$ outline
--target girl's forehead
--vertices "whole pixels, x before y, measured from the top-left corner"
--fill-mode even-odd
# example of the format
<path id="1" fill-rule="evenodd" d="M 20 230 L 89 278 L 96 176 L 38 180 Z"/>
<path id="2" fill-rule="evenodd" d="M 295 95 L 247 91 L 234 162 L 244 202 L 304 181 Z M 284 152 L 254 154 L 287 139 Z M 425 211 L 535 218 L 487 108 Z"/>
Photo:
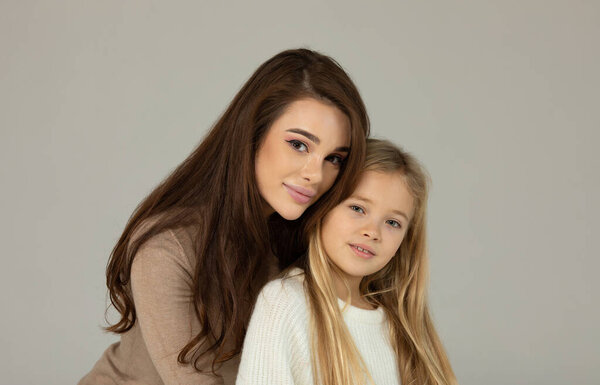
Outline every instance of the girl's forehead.
<path id="1" fill-rule="evenodd" d="M 383 192 L 392 188 L 399 189 L 407 189 L 405 175 L 398 171 L 377 171 L 367 170 L 362 173 L 359 179 L 355 192 L 359 191 L 363 191 L 371 193 Z"/>
<path id="2" fill-rule="evenodd" d="M 412 213 L 414 199 L 408 188 L 405 176 L 399 172 L 365 171 L 360 178 L 355 191 L 351 194 L 351 198 L 362 200 L 379 207 L 387 211 L 400 211 L 408 214 Z"/>

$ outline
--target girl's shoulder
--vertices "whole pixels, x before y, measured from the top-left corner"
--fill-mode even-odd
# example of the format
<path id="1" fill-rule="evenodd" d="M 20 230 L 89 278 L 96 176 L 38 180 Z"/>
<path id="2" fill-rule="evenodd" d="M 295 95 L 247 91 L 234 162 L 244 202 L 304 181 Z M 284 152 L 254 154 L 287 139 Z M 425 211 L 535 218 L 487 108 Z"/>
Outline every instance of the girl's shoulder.
<path id="1" fill-rule="evenodd" d="M 269 281 L 263 288 L 259 294 L 257 301 L 257 306 L 270 312 L 281 313 L 306 313 L 307 303 L 304 288 L 304 271 L 298 268 L 295 268 L 285 273 L 282 277 Z"/>

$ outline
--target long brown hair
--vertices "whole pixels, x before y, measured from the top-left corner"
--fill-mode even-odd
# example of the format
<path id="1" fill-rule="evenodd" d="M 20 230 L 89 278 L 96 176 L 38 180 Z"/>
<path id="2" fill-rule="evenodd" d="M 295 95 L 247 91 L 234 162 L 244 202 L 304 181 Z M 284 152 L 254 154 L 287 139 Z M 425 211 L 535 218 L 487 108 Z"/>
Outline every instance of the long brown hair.
<path id="1" fill-rule="evenodd" d="M 139 247 L 153 236 L 171 228 L 192 225 L 197 229 L 195 238 L 196 258 L 192 298 L 201 329 L 179 353 L 179 363 L 192 364 L 198 371 L 200 359 L 208 354 L 214 354 L 211 371 L 215 371 L 216 364 L 226 361 L 240 352 L 247 325 L 258 291 L 266 281 L 264 257 L 273 250 L 281 254 L 283 264 L 289 264 L 305 245 L 299 234 L 315 226 L 310 216 L 327 211 L 351 191 L 364 160 L 365 140 L 369 133 L 369 122 L 364 104 L 356 87 L 341 66 L 328 56 L 306 49 L 295 49 L 279 53 L 261 65 L 238 92 L 226 110 L 196 149 L 161 183 L 143 200 L 133 213 L 111 254 L 106 273 L 111 303 L 120 314 L 120 320 L 107 328 L 110 332 L 123 333 L 132 328 L 136 321 L 136 311 L 129 285 L 132 262 Z M 297 221 L 285 221 L 275 213 L 268 221 L 262 213 L 262 201 L 255 179 L 255 154 L 267 130 L 291 102 L 303 98 L 314 98 L 337 107 L 349 118 L 351 125 L 351 150 L 332 188 Z M 140 226 L 158 217 L 151 226 Z"/>
<path id="2" fill-rule="evenodd" d="M 402 384 L 437 385 L 458 385 L 442 344 L 436 332 L 428 310 L 427 290 L 428 276 L 428 261 L 426 243 L 426 213 L 429 179 L 425 171 L 414 157 L 385 140 L 369 139 L 367 143 L 367 151 L 364 171 L 375 171 L 402 175 L 414 200 L 414 212 L 404 239 L 393 258 L 383 269 L 362 279 L 360 285 L 360 294 L 372 305 L 383 309 L 389 322 L 391 342 L 395 351 Z M 311 348 L 314 378 L 322 385 L 344 385 L 373 382 L 344 322 L 333 287 L 333 275 L 339 271 L 327 256 L 321 244 L 320 224 L 311 233 L 307 259 L 299 261 L 305 270 L 305 288 L 309 301 L 311 312 L 310 316 Z"/>

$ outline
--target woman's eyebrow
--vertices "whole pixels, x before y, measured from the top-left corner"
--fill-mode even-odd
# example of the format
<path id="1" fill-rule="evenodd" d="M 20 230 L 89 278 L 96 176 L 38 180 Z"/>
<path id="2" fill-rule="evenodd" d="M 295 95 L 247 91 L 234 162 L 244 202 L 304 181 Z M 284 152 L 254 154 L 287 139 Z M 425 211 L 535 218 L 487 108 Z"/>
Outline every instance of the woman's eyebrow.
<path id="1" fill-rule="evenodd" d="M 292 128 L 285 131 L 290 132 L 302 135 L 313 142 L 318 145 L 321 142 L 319 138 L 313 134 L 305 130 L 298 128 Z M 337 147 L 334 151 L 341 152 L 349 152 L 350 148 L 345 146 L 343 147 Z"/>
<path id="2" fill-rule="evenodd" d="M 302 129 L 298 128 L 292 128 L 285 131 L 289 132 L 296 133 L 304 136 L 316 144 L 320 144 L 320 139 L 316 136 Z"/>

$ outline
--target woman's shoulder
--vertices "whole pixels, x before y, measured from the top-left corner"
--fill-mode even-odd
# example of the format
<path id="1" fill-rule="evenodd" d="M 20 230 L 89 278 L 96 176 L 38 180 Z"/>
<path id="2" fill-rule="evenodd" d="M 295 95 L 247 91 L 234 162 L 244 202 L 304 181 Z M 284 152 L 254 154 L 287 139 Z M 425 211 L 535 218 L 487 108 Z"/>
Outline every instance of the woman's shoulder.
<path id="1" fill-rule="evenodd" d="M 134 264 L 146 264 L 150 263 L 158 266 L 174 262 L 185 270 L 191 273 L 195 264 L 195 239 L 197 235 L 198 225 L 183 225 L 163 229 L 152 235 L 141 244 L 137 250 L 134 259 Z M 138 227 L 134 230 L 130 238 L 129 246 L 142 237 L 161 221 L 161 214 L 143 220 Z"/>
<path id="2" fill-rule="evenodd" d="M 192 245 L 195 237 L 199 229 L 199 224 L 194 222 L 184 224 L 171 226 L 158 232 L 148 239 L 145 243 L 151 240 L 162 239 L 167 239 L 171 238 L 175 239 L 184 245 Z M 131 233 L 129 244 L 131 244 L 136 241 L 141 237 L 145 235 L 148 231 L 152 231 L 154 227 L 159 226 L 170 213 L 159 213 L 142 220 Z"/>

